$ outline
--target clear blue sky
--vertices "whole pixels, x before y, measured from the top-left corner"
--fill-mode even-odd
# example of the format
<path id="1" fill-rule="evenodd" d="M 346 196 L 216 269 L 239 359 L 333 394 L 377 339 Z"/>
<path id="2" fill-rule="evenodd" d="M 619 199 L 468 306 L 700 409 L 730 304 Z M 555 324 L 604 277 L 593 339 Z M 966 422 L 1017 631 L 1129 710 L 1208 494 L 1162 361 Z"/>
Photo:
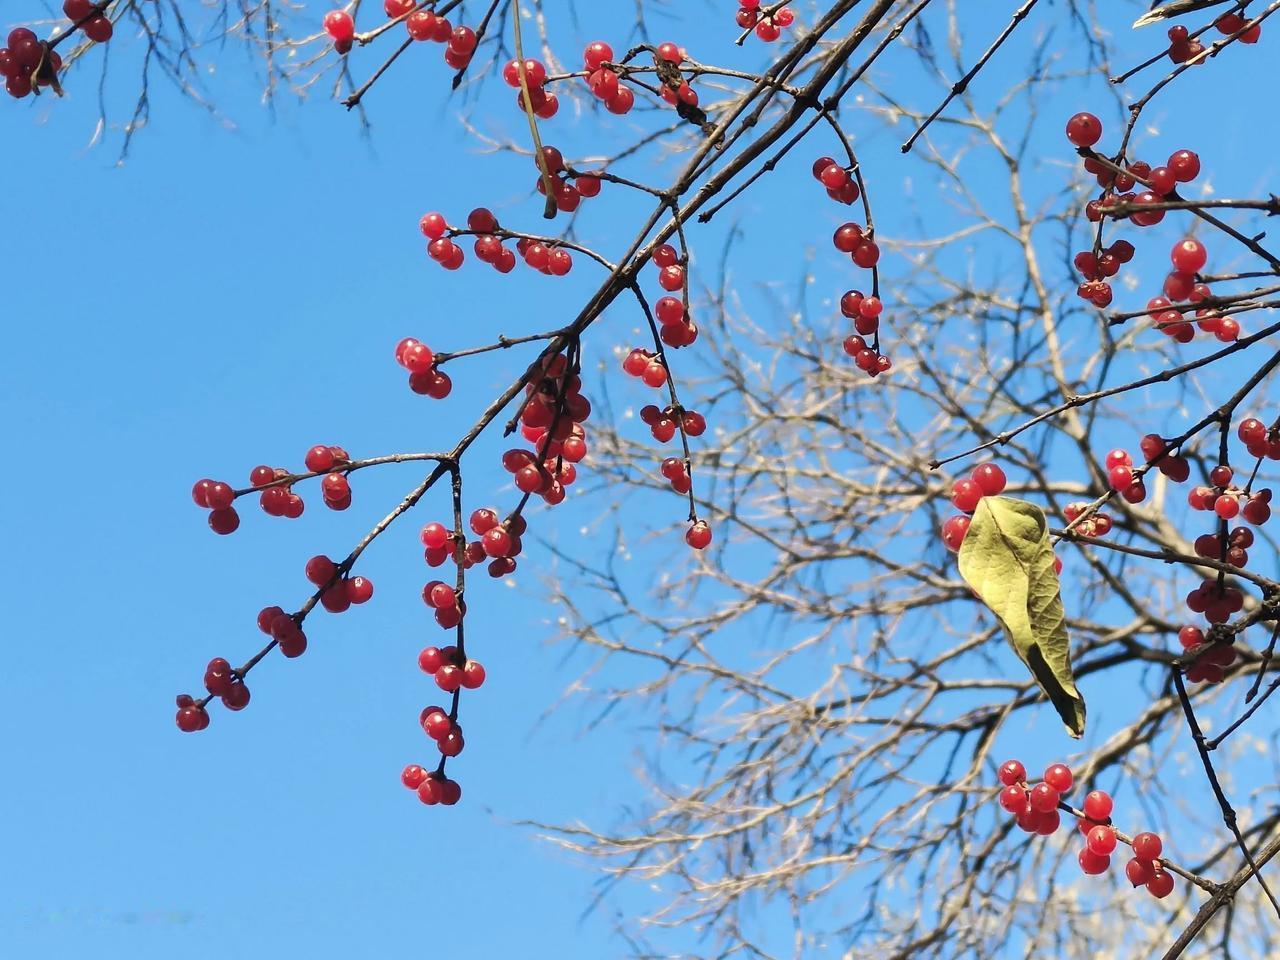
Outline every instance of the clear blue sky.
<path id="1" fill-rule="evenodd" d="M 455 396 L 438 405 L 408 393 L 391 351 L 404 334 L 448 349 L 562 323 L 594 283 L 585 262 L 564 282 L 517 272 L 504 279 L 472 262 L 452 276 L 427 263 L 415 221 L 428 208 L 459 216 L 480 202 L 537 229 L 530 163 L 510 156 L 478 158 L 443 97 L 448 76 L 435 48 L 395 70 L 369 99 L 376 134 L 362 139 L 352 116 L 320 98 L 267 119 L 235 53 L 223 58 L 213 92 L 238 129 L 229 131 L 158 87 L 153 120 L 123 167 L 114 166 L 118 140 L 85 149 L 95 113 L 93 75 L 74 76 L 66 102 L 1 105 L 6 337 L 0 372 L 10 466 L 3 491 L 5 668 L 0 674 L 0 726 L 7 742 L 0 805 L 0 942 L 11 957 L 151 960 L 197 949 L 228 958 L 306 955 L 320 960 L 426 950 L 445 958 L 614 956 L 624 950 L 611 927 L 634 903 L 624 890 L 587 914 L 595 878 L 515 820 L 616 822 L 639 797 L 645 717 L 621 716 L 587 734 L 599 705 L 576 699 L 545 716 L 585 663 L 548 644 L 556 631 L 529 571 L 515 588 L 484 582 L 469 634 L 491 680 L 464 704 L 468 749 L 456 767 L 465 799 L 455 810 L 425 810 L 397 782 L 401 766 L 431 756 L 414 720 L 434 689 L 413 665 L 418 648 L 439 635 L 423 614 L 417 528 L 448 509 L 437 496 L 366 554 L 375 600 L 338 618 L 317 613 L 309 625 L 312 647 L 298 662 L 272 657 L 252 674 L 253 704 L 239 716 L 217 710 L 207 733 L 181 737 L 172 723 L 172 695 L 196 688 L 209 656 L 241 660 L 260 643 L 252 619 L 265 603 L 294 607 L 307 591 L 301 568 L 314 552 L 340 556 L 419 476 L 415 466 L 363 472 L 354 479 L 355 507 L 335 515 L 310 496 L 306 518 L 293 524 L 246 510 L 237 536 L 215 538 L 189 499 L 190 484 L 204 474 L 241 483 L 257 462 L 298 465 L 311 443 L 343 443 L 356 455 L 443 448 L 510 374 L 502 362 L 457 367 Z M 713 60 L 752 61 L 727 47 L 729 13 L 694 3 L 685 27 L 663 14 L 653 21 Z M 807 151 L 741 212 L 808 205 Z M 505 494 L 497 438 L 480 443 L 470 481 L 473 504 Z M 594 508 L 567 506 L 545 534 L 570 550 Z M 521 132 L 508 89 L 495 88 L 499 109 L 479 122 L 488 133 Z M 795 246 L 795 271 L 812 236 L 824 252 L 829 208 Z M 628 237 L 584 217 L 587 231 L 611 253 Z M 560 49 L 569 61 L 592 32 L 592 16 Z M 872 148 L 888 162 L 896 141 L 871 131 Z M 552 140 L 590 148 L 591 140 L 567 132 Z M 644 396 L 613 381 L 624 406 Z M 1020 70 L 1019 57 L 993 70 Z"/>

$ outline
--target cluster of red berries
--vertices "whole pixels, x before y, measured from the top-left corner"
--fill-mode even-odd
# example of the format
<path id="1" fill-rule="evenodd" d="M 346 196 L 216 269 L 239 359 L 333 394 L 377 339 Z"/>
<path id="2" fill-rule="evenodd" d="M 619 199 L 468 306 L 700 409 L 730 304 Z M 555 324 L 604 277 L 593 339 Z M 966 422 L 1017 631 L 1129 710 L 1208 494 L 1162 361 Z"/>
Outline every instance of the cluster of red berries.
<path id="1" fill-rule="evenodd" d="M 258 613 L 256 622 L 259 630 L 273 639 L 284 657 L 292 659 L 300 656 L 307 650 L 307 638 L 296 617 L 289 615 L 280 606 L 268 606 Z"/>
<path id="2" fill-rule="evenodd" d="M 681 73 L 679 82 L 672 80 L 663 83 L 660 90 L 661 99 L 674 106 L 698 107 L 699 97 Z M 666 42 L 656 47 L 656 58 L 662 63 L 678 67 L 686 58 L 676 43 Z"/>
<path id="3" fill-rule="evenodd" d="M 632 349 L 622 361 L 622 370 L 630 376 L 640 379 L 647 385 L 656 389 L 666 384 L 668 377 L 667 369 L 661 357 L 647 350 L 638 347 Z"/>
<path id="4" fill-rule="evenodd" d="M 558 111 L 558 97 L 545 91 L 545 86 L 548 76 L 545 66 L 537 59 L 525 59 L 524 64 L 524 79 L 529 91 L 529 103 L 534 114 L 541 119 L 551 119 Z M 514 59 L 506 64 L 502 73 L 504 82 L 517 91 L 517 104 L 522 113 L 526 108 L 524 93 L 521 87 L 521 61 Z"/>
<path id="5" fill-rule="evenodd" d="M 883 311 L 883 302 L 875 295 L 868 296 L 857 290 L 848 290 L 841 296 L 840 309 L 843 316 L 854 321 L 855 331 L 862 336 L 870 336 L 878 332 L 880 315 Z"/>
<path id="6" fill-rule="evenodd" d="M 599 194 L 601 187 L 601 179 L 596 175 L 588 173 L 571 175 L 567 170 L 561 152 L 553 146 L 544 146 L 542 152 L 543 160 L 551 179 L 556 209 L 562 212 L 571 213 L 576 211 L 582 200 L 593 198 Z M 540 174 L 535 184 L 537 191 L 545 196 L 546 188 L 546 181 Z"/>
<path id="7" fill-rule="evenodd" d="M 660 338 L 665 345 L 678 349 L 690 345 L 696 341 L 698 336 L 698 327 L 688 316 L 684 302 L 676 297 L 664 296 L 654 303 L 654 312 L 660 324 Z"/>
<path id="8" fill-rule="evenodd" d="M 338 565 L 327 556 L 318 555 L 311 558 L 305 566 L 305 575 L 312 584 L 322 589 L 320 601 L 325 610 L 331 613 L 341 613 L 346 611 L 354 604 L 363 604 L 373 596 L 373 582 L 363 576 L 339 577 Z"/>
<path id="9" fill-rule="evenodd" d="M 953 516 L 943 523 L 941 534 L 943 542 L 950 551 L 958 552 L 971 524 L 971 516 L 984 496 L 999 496 L 1004 490 L 1008 481 L 1003 471 L 996 463 L 983 463 L 973 468 L 969 477 L 957 480 L 952 489 L 951 498 L 953 505 L 964 514 Z"/>
<path id="10" fill-rule="evenodd" d="M 1229 584 L 1221 583 L 1215 577 L 1204 580 L 1186 595 L 1185 602 L 1188 609 L 1194 613 L 1202 614 L 1211 625 L 1225 623 L 1231 615 L 1243 609 L 1244 597 L 1242 592 L 1239 588 Z"/>
<path id="11" fill-rule="evenodd" d="M 210 698 L 217 696 L 229 710 L 239 711 L 249 704 L 250 694 L 241 674 L 234 670 L 226 659 L 218 657 L 211 660 L 207 666 L 203 682 Z M 257 617 L 258 628 L 273 639 L 285 657 L 294 658 L 301 656 L 307 648 L 307 639 L 296 619 L 277 606 L 269 606 L 260 611 Z M 182 732 L 194 732 L 207 728 L 210 719 L 204 705 L 185 692 L 176 698 L 178 710 L 176 717 L 177 725 Z"/>
<path id="12" fill-rule="evenodd" d="M 0 48 L 0 76 L 5 77 L 7 93 L 20 100 L 30 94 L 35 84 L 44 85 L 51 84 L 61 66 L 61 59 L 55 51 L 46 51 L 46 47 L 30 29 L 16 28 L 8 35 L 7 46 Z"/>
<path id="13" fill-rule="evenodd" d="M 515 486 L 523 493 L 540 495 L 550 505 L 555 506 L 564 500 L 566 487 L 576 480 L 576 464 L 586 455 L 585 429 L 582 425 L 589 419 L 592 409 L 589 399 L 581 393 L 581 377 L 569 367 L 568 358 L 562 353 L 543 360 L 543 370 L 525 387 L 526 399 L 520 413 L 521 434 L 533 447 L 533 452 L 516 449 L 503 454 L 503 466 L 514 475 Z"/>
<path id="14" fill-rule="evenodd" d="M 608 111 L 617 115 L 625 115 L 634 107 L 635 99 L 633 91 L 621 81 L 620 74 L 608 65 L 613 61 L 614 53 L 610 45 L 602 41 L 595 41 L 584 47 L 583 62 L 587 85 L 593 96 L 600 100 Z"/>
<path id="15" fill-rule="evenodd" d="M 1041 782 L 1029 786 L 1025 766 L 1017 760 L 1009 760 L 999 767 L 998 778 L 1003 787 L 998 797 L 999 806 L 1015 816 L 1017 825 L 1026 832 L 1046 836 L 1054 834 L 1060 826 L 1060 808 L 1076 814 L 1063 804 L 1061 798 L 1072 790 L 1074 778 L 1069 766 L 1059 763 L 1051 764 L 1045 771 Z M 1113 808 L 1112 798 L 1105 791 L 1092 791 L 1086 795 L 1077 825 L 1086 842 L 1078 854 L 1078 864 L 1086 875 L 1100 875 L 1110 867 L 1111 856 L 1121 839 L 1110 819 Z M 1130 842 L 1134 855 L 1126 867 L 1126 875 L 1134 887 L 1145 885 L 1150 893 L 1158 899 L 1166 898 L 1173 888 L 1173 879 L 1160 858 L 1163 842 L 1155 833 L 1139 833 Z"/>
<path id="16" fill-rule="evenodd" d="M 521 537 L 527 529 L 525 518 L 516 513 L 502 523 L 493 509 L 483 508 L 473 512 L 469 521 L 470 529 L 481 538 L 465 544 L 465 536 L 450 530 L 440 522 L 427 523 L 421 531 L 421 540 L 425 549 L 425 560 L 430 567 L 438 567 L 448 559 L 456 559 L 456 545 L 463 542 L 462 559 L 464 570 L 487 561 L 490 576 L 496 578 L 508 575 L 516 569 L 516 558 L 522 551 Z M 437 622 L 446 629 L 456 626 L 464 611 L 451 596 L 453 590 L 439 581 L 431 581 L 423 588 L 423 601 L 436 612 Z"/>
<path id="17" fill-rule="evenodd" d="M 828 156 L 823 156 L 814 161 L 811 169 L 814 178 L 825 187 L 830 198 L 846 205 L 850 205 L 858 200 L 860 191 L 857 181 L 850 171 Z"/>
<path id="18" fill-rule="evenodd" d="M 639 417 L 650 429 L 652 437 L 660 443 L 666 443 L 672 440 L 679 429 L 683 428 L 685 435 L 689 437 L 699 437 L 706 431 L 706 421 L 702 414 L 693 411 L 681 410 L 669 405 L 662 409 L 655 405 L 647 404 L 640 409 Z"/>
<path id="19" fill-rule="evenodd" d="M 76 28 L 80 29 L 89 40 L 98 43 L 105 43 L 113 37 L 113 25 L 110 19 L 102 14 L 109 0 L 64 0 L 63 12 Z"/>
<path id="20" fill-rule="evenodd" d="M 232 505 L 236 496 L 234 489 L 227 483 L 206 478 L 196 482 L 192 490 L 192 498 L 196 505 L 210 510 L 208 521 L 210 528 L 219 535 L 227 535 L 235 531 L 239 525 L 239 515 Z"/>
<path id="21" fill-rule="evenodd" d="M 53 84 L 62 66 L 62 57 L 29 29 L 20 27 L 9 32 L 5 47 L 0 48 L 0 76 L 4 77 L 7 92 L 13 97 L 20 99 L 30 94 L 35 86 L 48 86 Z M 113 34 L 113 22 L 102 14 L 105 2 L 96 3 L 91 0 L 64 0 L 63 13 L 90 41 L 101 43 L 109 41 Z"/>
<path id="22" fill-rule="evenodd" d="M 854 359 L 856 366 L 873 377 L 888 371 L 892 368 L 892 360 L 887 356 L 879 353 L 859 335 L 850 335 L 844 339 L 842 346 L 845 352 Z"/>
<path id="23" fill-rule="evenodd" d="M 465 747 L 462 728 L 457 721 L 458 691 L 463 688 L 478 689 L 485 681 L 485 669 L 479 662 L 466 658 L 456 646 L 450 645 L 443 648 L 427 647 L 418 656 L 419 667 L 434 679 L 439 689 L 454 695 L 452 711 L 446 711 L 442 706 L 430 705 L 422 710 L 419 718 L 421 727 L 435 743 L 441 755 L 439 766 L 432 774 L 418 764 L 407 765 L 401 774 L 402 784 L 417 791 L 420 800 L 427 805 L 454 805 L 461 797 L 461 787 L 443 774 L 446 759 L 458 756 Z M 452 590 L 440 583 L 444 590 L 452 594 Z M 456 595 L 452 606 L 457 607 Z"/>
<path id="24" fill-rule="evenodd" d="M 794 23 L 794 14 L 790 9 L 783 7 L 764 14 L 760 10 L 761 0 L 738 0 L 739 6 L 736 16 L 736 23 L 745 30 L 753 28 L 757 37 L 766 42 L 772 42 L 778 39 L 782 30 Z"/>
<path id="25" fill-rule="evenodd" d="M 1131 456 L 1127 451 L 1118 448 L 1108 452 L 1105 459 L 1109 486 L 1118 493 L 1129 503 L 1138 504 L 1145 500 L 1147 493 L 1143 480 L 1135 473 Z"/>
<path id="26" fill-rule="evenodd" d="M 1275 428 L 1269 429 L 1258 419 L 1250 417 L 1242 421 L 1238 427 L 1237 434 L 1251 456 L 1259 458 L 1265 457 L 1274 460 L 1280 460 L 1280 431 Z"/>
<path id="27" fill-rule="evenodd" d="M 870 236 L 865 234 L 861 225 L 851 222 L 847 222 L 838 227 L 833 235 L 833 244 L 838 251 L 850 254 L 850 259 L 858 266 L 868 270 L 875 267 L 878 262 L 880 254 L 878 246 Z"/>
<path id="28" fill-rule="evenodd" d="M 1164 296 L 1155 297 L 1148 301 L 1147 313 L 1157 328 L 1180 343 L 1188 343 L 1193 339 L 1196 327 L 1215 336 L 1220 342 L 1229 343 L 1236 341 L 1241 333 L 1240 323 L 1232 317 L 1223 315 L 1217 308 L 1206 305 L 1195 309 L 1196 324 L 1192 324 L 1187 313 L 1173 307 L 1174 302 L 1206 303 L 1212 295 L 1207 284 L 1197 282 L 1196 275 L 1207 262 L 1207 250 L 1197 239 L 1188 237 L 1175 244 L 1170 253 L 1174 269 L 1166 278 L 1163 286 Z"/>
<path id="29" fill-rule="evenodd" d="M 1237 651 L 1232 642 L 1216 642 L 1209 645 L 1201 652 L 1197 649 L 1206 646 L 1206 639 L 1202 630 L 1197 627 L 1189 625 L 1181 628 L 1178 635 L 1179 642 L 1185 651 L 1196 651 L 1195 662 L 1189 665 L 1185 671 L 1186 679 L 1191 682 L 1216 683 L 1223 682 L 1225 669 L 1237 662 Z"/>
<path id="30" fill-rule="evenodd" d="M 446 777 L 441 773 L 429 772 L 419 765 L 408 765 L 402 773 L 401 780 L 405 786 L 416 791 L 420 800 L 427 805 L 453 805 L 459 802 L 461 795 L 461 787 L 457 782 Z"/>
<path id="31" fill-rule="evenodd" d="M 1232 520 L 1238 515 L 1247 522 L 1256 526 L 1264 524 L 1270 518 L 1272 493 L 1269 487 L 1250 492 L 1233 485 L 1234 472 L 1230 466 L 1219 465 L 1210 470 L 1210 486 L 1196 486 L 1188 493 L 1188 503 L 1193 510 L 1212 511 L 1222 520 Z"/>
<path id="32" fill-rule="evenodd" d="M 1234 527 L 1228 532 L 1225 542 L 1220 534 L 1214 533 L 1200 535 L 1194 542 L 1194 550 L 1197 555 L 1205 558 L 1220 559 L 1239 568 L 1245 567 L 1249 561 L 1248 549 L 1255 541 L 1254 533 L 1248 527 Z"/>
<path id="33" fill-rule="evenodd" d="M 448 375 L 437 369 L 435 355 L 429 347 L 414 338 L 407 337 L 398 342 L 395 352 L 396 361 L 409 372 L 408 385 L 414 393 L 441 400 L 451 393 L 452 383 Z M 310 468 L 322 472 L 318 468 Z"/>
<path id="34" fill-rule="evenodd" d="M 1228 13 L 1220 15 L 1215 21 L 1214 25 L 1218 32 L 1228 36 L 1236 33 L 1244 29 L 1248 23 L 1247 19 L 1239 13 Z M 1246 29 L 1237 39 L 1242 43 L 1253 44 L 1259 41 L 1262 26 L 1260 22 Z"/>
<path id="35" fill-rule="evenodd" d="M 1090 504 L 1085 502 L 1074 502 L 1066 505 L 1063 512 L 1068 523 L 1075 523 L 1073 530 L 1085 537 L 1099 537 L 1106 536 L 1113 528 L 1113 520 L 1109 515 L 1099 511 L 1089 512 Z M 1077 522 L 1079 517 L 1085 517 Z"/>
<path id="36" fill-rule="evenodd" d="M 453 693 L 461 688 L 478 689 L 486 680 L 486 672 L 483 666 L 477 661 L 462 657 L 457 647 L 450 645 L 443 648 L 431 646 L 423 649 L 418 658 L 419 668 L 434 678 L 438 688 L 447 693 Z M 449 729 L 457 732 L 457 744 L 452 753 L 446 753 L 447 756 L 455 756 L 462 750 L 461 731 L 455 724 L 449 728 L 437 727 L 430 731 L 433 738 L 443 742 Z M 430 711 L 437 708 L 428 708 L 423 714 L 424 725 Z M 452 603 L 457 604 L 456 595 Z"/>
<path id="37" fill-rule="evenodd" d="M 1106 281 L 1118 273 L 1121 265 L 1130 261 L 1135 253 L 1134 245 L 1124 240 L 1117 240 L 1096 256 L 1092 251 L 1079 251 L 1074 258 L 1074 264 L 1085 280 L 1077 287 L 1077 296 L 1101 308 L 1109 307 L 1113 297 L 1111 285 Z"/>
<path id="38" fill-rule="evenodd" d="M 691 475 L 686 461 L 675 457 L 668 457 L 663 460 L 660 467 L 660 473 L 668 482 L 672 490 L 682 495 L 690 493 L 692 485 Z"/>
<path id="39" fill-rule="evenodd" d="M 652 261 L 659 271 L 658 282 L 663 289 L 670 292 L 682 290 L 685 280 L 685 269 L 675 248 L 668 244 L 662 244 L 653 251 Z"/>
<path id="40" fill-rule="evenodd" d="M 478 43 L 477 35 L 471 28 L 463 26 L 453 28 L 448 19 L 429 10 L 416 9 L 416 0 L 384 0 L 384 12 L 393 19 L 404 18 L 407 32 L 413 40 L 445 43 L 444 61 L 454 69 L 463 69 L 469 64 Z M 352 48 L 356 34 L 354 20 L 349 12 L 339 9 L 327 13 L 323 19 L 324 30 L 332 40 L 335 50 L 340 54 L 347 54 Z"/>
<path id="41" fill-rule="evenodd" d="M 1168 56 L 1173 63 L 1182 64 L 1199 57 L 1193 65 L 1200 65 L 1207 62 L 1207 58 L 1201 57 L 1206 48 L 1197 38 L 1192 37 L 1187 27 L 1182 25 L 1175 25 L 1168 30 L 1169 47 Z M 1220 34 L 1229 36 L 1243 29 L 1248 22 L 1246 18 L 1237 13 L 1222 14 L 1213 24 Z M 1252 44 L 1259 42 L 1261 31 L 1261 24 L 1255 24 L 1237 38 L 1241 43 Z"/>

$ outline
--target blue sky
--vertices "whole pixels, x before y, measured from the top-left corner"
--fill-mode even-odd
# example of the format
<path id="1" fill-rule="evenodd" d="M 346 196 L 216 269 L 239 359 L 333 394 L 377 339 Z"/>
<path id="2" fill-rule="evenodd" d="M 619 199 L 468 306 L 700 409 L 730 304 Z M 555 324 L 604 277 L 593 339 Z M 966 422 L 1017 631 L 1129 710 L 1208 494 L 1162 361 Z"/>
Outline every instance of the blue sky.
<path id="1" fill-rule="evenodd" d="M 469 630 L 491 679 L 463 705 L 468 747 L 457 767 L 465 798 L 455 810 L 425 810 L 397 783 L 400 767 L 431 755 L 414 719 L 434 688 L 414 667 L 418 648 L 439 635 L 423 614 L 417 529 L 449 508 L 435 495 L 366 554 L 375 600 L 340 617 L 314 615 L 311 650 L 297 662 L 271 657 L 252 676 L 253 704 L 239 716 L 216 710 L 209 732 L 182 737 L 172 725 L 172 695 L 195 688 L 209 656 L 241 660 L 259 645 L 253 615 L 268 602 L 293 607 L 307 593 L 302 564 L 315 552 L 340 556 L 419 476 L 412 464 L 358 474 L 352 510 L 332 514 L 312 495 L 303 521 L 286 523 L 247 509 L 236 536 L 215 538 L 188 497 L 192 481 L 206 475 L 242 482 L 257 462 L 298 465 L 312 443 L 343 443 L 356 455 L 443 448 L 511 375 L 501 359 L 457 367 L 455 395 L 439 405 L 408 393 L 391 351 L 408 334 L 447 349 L 561 323 L 595 284 L 585 262 L 563 281 L 517 272 L 504 279 L 473 262 L 451 276 L 425 261 L 416 218 L 436 207 L 458 218 L 480 202 L 538 229 L 527 159 L 478 156 L 443 96 L 447 75 L 434 50 L 394 71 L 370 96 L 374 138 L 362 138 L 352 116 L 320 99 L 268 119 L 229 55 L 214 86 L 234 132 L 157 88 L 154 117 L 123 166 L 115 166 L 117 139 L 86 149 L 95 109 L 92 75 L 75 76 L 66 102 L 1 105 L 5 218 L 0 260 L 8 267 L 0 386 L 11 465 L 1 504 L 7 662 L 0 676 L 0 727 L 8 732 L 7 783 L 0 800 L 0 938 L 14 955 L 145 959 L 212 944 L 222 957 L 383 955 L 429 946 L 441 957 L 610 956 L 622 951 L 612 923 L 636 903 L 625 889 L 588 913 L 595 878 L 516 820 L 615 822 L 641 798 L 633 774 L 646 749 L 645 717 L 623 715 L 593 730 L 598 704 L 573 698 L 551 711 L 585 663 L 549 642 L 556 631 L 534 575 L 513 587 L 485 582 Z M 598 510 L 570 503 L 543 533 L 565 549 L 599 550 Z M 744 200 L 744 217 L 771 206 L 803 210 L 812 194 L 805 152 L 794 176 L 774 176 L 767 196 Z M 495 462 L 505 444 L 493 437 L 480 442 L 468 492 L 473 504 L 497 502 L 507 480 Z M 727 17 L 698 6 L 677 34 L 691 45 L 723 51 Z M 485 132 L 521 131 L 508 89 L 501 87 Z M 613 253 L 629 235 L 583 217 L 592 236 Z M 613 380 L 617 405 L 644 402 L 642 392 Z M 591 17 L 563 48 L 567 60 L 591 33 Z M 870 132 L 871 149 L 891 157 L 894 139 Z M 591 149 L 581 129 L 556 140 Z M 728 51 L 725 60 L 749 64 L 754 54 Z M 607 359 L 612 342 L 587 348 Z"/>

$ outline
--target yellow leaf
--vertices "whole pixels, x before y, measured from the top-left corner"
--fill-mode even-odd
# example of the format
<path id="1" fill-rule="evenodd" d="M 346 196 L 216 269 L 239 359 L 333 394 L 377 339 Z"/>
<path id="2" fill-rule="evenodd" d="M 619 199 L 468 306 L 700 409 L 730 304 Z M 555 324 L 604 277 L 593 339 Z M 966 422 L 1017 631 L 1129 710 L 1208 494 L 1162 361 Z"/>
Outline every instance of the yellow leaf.
<path id="1" fill-rule="evenodd" d="M 1012 498 L 988 496 L 980 500 L 958 556 L 960 574 L 1001 623 L 1012 646 L 1059 713 L 1072 737 L 1080 738 L 1085 727 L 1085 704 L 1075 685 L 1070 664 L 1069 640 L 1046 519 L 1042 510 L 1034 504 Z"/>

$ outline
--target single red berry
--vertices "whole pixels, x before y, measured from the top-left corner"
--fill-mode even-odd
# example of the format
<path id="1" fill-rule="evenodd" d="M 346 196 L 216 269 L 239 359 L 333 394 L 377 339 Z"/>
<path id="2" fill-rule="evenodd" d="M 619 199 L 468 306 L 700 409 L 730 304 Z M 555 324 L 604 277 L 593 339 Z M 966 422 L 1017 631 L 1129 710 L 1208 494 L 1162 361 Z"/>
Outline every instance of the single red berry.
<path id="1" fill-rule="evenodd" d="M 352 604 L 361 604 L 367 602 L 373 595 L 374 588 L 371 580 L 362 576 L 356 576 L 345 581 L 347 596 Z"/>
<path id="2" fill-rule="evenodd" d="M 421 670 L 428 674 L 434 675 L 446 662 L 440 648 L 433 646 L 429 646 L 421 651 L 418 658 L 418 663 Z"/>
<path id="3" fill-rule="evenodd" d="M 1172 875 L 1163 869 L 1155 868 L 1147 884 L 1147 888 L 1152 895 L 1158 899 L 1162 899 L 1170 894 L 1174 887 L 1174 880 Z"/>
<path id="4" fill-rule="evenodd" d="M 469 660 L 463 665 L 461 685 L 468 689 L 477 689 L 484 684 L 486 676 L 485 668 L 477 661 Z"/>
<path id="5" fill-rule="evenodd" d="M 971 524 L 971 520 L 968 516 L 956 515 L 944 522 L 941 533 L 942 540 L 947 548 L 953 552 L 958 552 Z"/>
<path id="6" fill-rule="evenodd" d="M 1207 260 L 1207 249 L 1195 238 L 1187 237 L 1175 244 L 1171 251 L 1170 256 L 1175 270 L 1183 273 L 1194 274 L 1204 267 Z"/>
<path id="7" fill-rule="evenodd" d="M 355 33 L 355 27 L 354 22 L 350 14 L 344 10 L 335 10 L 326 14 L 323 19 L 323 25 L 325 30 L 334 41 L 339 42 L 353 40 Z"/>
<path id="8" fill-rule="evenodd" d="M 1114 828 L 1104 825 L 1099 825 L 1092 828 L 1087 837 L 1087 844 L 1089 850 L 1099 856 L 1109 856 L 1114 850 L 1117 844 L 1117 838 Z"/>
<path id="9" fill-rule="evenodd" d="M 425 731 L 432 739 L 441 740 L 449 734 L 454 727 L 454 723 L 443 709 L 439 707 L 428 707 L 422 720 L 422 724 Z"/>
<path id="10" fill-rule="evenodd" d="M 1009 760 L 1001 765 L 998 772 L 998 777 L 1001 783 L 1008 786 L 1024 783 L 1026 779 L 1026 767 L 1018 760 Z"/>
<path id="11" fill-rule="evenodd" d="M 227 535 L 235 531 L 239 525 L 239 517 L 234 508 L 229 507 L 211 511 L 208 520 L 210 528 L 219 535 Z"/>
<path id="12" fill-rule="evenodd" d="M 1138 833 L 1133 839 L 1132 846 L 1136 858 L 1146 861 L 1153 861 L 1159 858 L 1162 852 L 1162 841 L 1158 835 L 1150 832 Z"/>
<path id="13" fill-rule="evenodd" d="M 1150 879 L 1154 872 L 1150 863 L 1135 857 L 1126 863 L 1126 877 L 1134 888 L 1145 885 Z"/>
<path id="14" fill-rule="evenodd" d="M 1024 788 L 1016 784 L 1012 784 L 1005 787 L 999 794 L 998 801 L 1001 807 L 1011 814 L 1021 814 L 1029 808 L 1027 793 Z"/>
<path id="15" fill-rule="evenodd" d="M 1080 852 L 1078 856 L 1078 862 L 1083 872 L 1088 875 L 1099 875 L 1105 872 L 1110 864 L 1110 857 L 1096 854 L 1086 846 Z"/>
<path id="16" fill-rule="evenodd" d="M 667 42 L 659 45 L 656 50 L 658 57 L 671 63 L 678 64 L 683 61 L 683 57 L 677 45 L 673 43 Z"/>
<path id="17" fill-rule="evenodd" d="M 401 776 L 402 783 L 408 788 L 416 790 L 428 776 L 427 771 L 422 767 L 415 764 L 405 766 Z"/>
<path id="18" fill-rule="evenodd" d="M 686 542 L 690 547 L 700 550 L 705 549 L 712 541 L 712 532 L 708 523 L 703 520 L 698 520 L 688 529 L 685 536 Z"/>
<path id="19" fill-rule="evenodd" d="M 1085 112 L 1075 114 L 1069 119 L 1066 126 L 1066 134 L 1070 142 L 1078 147 L 1091 147 L 1099 141 L 1103 131 L 1101 122 L 1095 115 Z"/>
<path id="20" fill-rule="evenodd" d="M 319 474 L 327 473 L 333 467 L 335 460 L 332 449 L 324 445 L 316 445 L 307 452 L 304 461 L 308 471 Z"/>
<path id="21" fill-rule="evenodd" d="M 1047 768 L 1043 777 L 1044 782 L 1060 794 L 1068 793 L 1071 789 L 1073 782 L 1072 770 L 1064 764 L 1056 763 Z"/>
<path id="22" fill-rule="evenodd" d="M 336 573 L 336 563 L 321 554 L 310 559 L 305 566 L 305 574 L 308 580 L 317 586 L 322 586 L 328 583 Z"/>
<path id="23" fill-rule="evenodd" d="M 1113 808 L 1113 800 L 1106 792 L 1095 790 L 1087 794 L 1083 807 L 1086 816 L 1093 821 L 1100 822 L 1108 820 Z"/>
<path id="24" fill-rule="evenodd" d="M 1007 482 L 1005 474 L 999 466 L 993 463 L 987 463 L 978 466 L 971 472 L 971 478 L 982 490 L 985 495 L 996 496 L 1003 492 Z"/>
<path id="25" fill-rule="evenodd" d="M 982 489 L 977 482 L 971 479 L 962 479 L 957 481 L 952 490 L 951 501 L 956 508 L 967 514 L 973 513 L 984 494 Z"/>
<path id="26" fill-rule="evenodd" d="M 226 693 L 221 696 L 222 703 L 230 710 L 238 711 L 247 706 L 250 700 L 250 691 L 244 683 L 240 681 L 232 684 Z"/>
<path id="27" fill-rule="evenodd" d="M 177 725 L 182 732 L 195 732 L 203 729 L 208 726 L 208 716 L 204 708 L 189 704 L 179 708 L 176 715 Z"/>
<path id="28" fill-rule="evenodd" d="M 1056 809 L 1060 799 L 1058 791 L 1048 784 L 1042 782 L 1032 787 L 1029 793 L 1029 800 L 1032 808 L 1038 811 L 1045 812 Z"/>

